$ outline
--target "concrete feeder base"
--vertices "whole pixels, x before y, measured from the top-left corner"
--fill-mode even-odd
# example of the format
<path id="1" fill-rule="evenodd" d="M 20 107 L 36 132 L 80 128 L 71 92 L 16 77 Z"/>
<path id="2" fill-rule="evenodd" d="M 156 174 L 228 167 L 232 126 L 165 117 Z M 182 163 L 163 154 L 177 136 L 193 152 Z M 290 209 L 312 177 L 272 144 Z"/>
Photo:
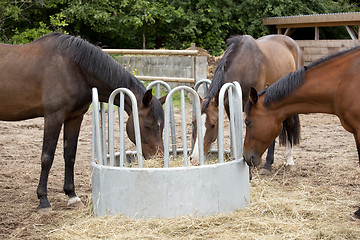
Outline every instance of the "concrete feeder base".
<path id="1" fill-rule="evenodd" d="M 230 212 L 240 208 L 246 207 L 249 203 L 249 169 L 242 159 L 229 162 L 192 167 L 152 168 L 124 168 L 104 166 L 92 162 L 92 184 L 94 212 L 95 216 L 113 215 L 120 214 L 136 218 L 144 218 L 173 217 L 187 215 L 208 215 L 225 212 Z"/>

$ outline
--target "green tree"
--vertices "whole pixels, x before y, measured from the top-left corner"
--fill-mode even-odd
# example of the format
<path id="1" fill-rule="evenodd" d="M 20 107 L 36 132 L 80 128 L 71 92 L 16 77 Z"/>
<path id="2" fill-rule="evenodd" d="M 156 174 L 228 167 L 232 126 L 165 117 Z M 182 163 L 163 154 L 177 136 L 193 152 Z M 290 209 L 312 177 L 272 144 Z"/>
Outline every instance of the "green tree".
<path id="1" fill-rule="evenodd" d="M 63 30 L 67 25 L 64 15 L 60 12 L 51 10 L 54 5 L 54 2 L 62 2 L 57 0 L 47 1 L 15 0 L 0 1 L 0 39 L 1 41 L 15 44 L 26 43 L 30 42 L 50 32 L 56 31 L 67 32 Z"/>
<path id="2" fill-rule="evenodd" d="M 274 28 L 262 25 L 262 17 L 269 17 L 354 11 L 358 10 L 358 1 L 336 0 L 309 0 L 305 1 L 297 0 L 224 0 L 220 1 L 192 0 L 179 1 L 175 0 L 37 0 L 1 0 L 0 5 L 0 40 L 4 42 L 21 43 L 29 42 L 46 33 L 52 31 L 66 32 L 73 35 L 80 36 L 103 47 L 118 48 L 156 48 L 183 49 L 189 47 L 191 42 L 207 50 L 214 55 L 220 55 L 225 48 L 225 42 L 228 37 L 238 34 L 249 34 L 256 38 L 274 32 Z M 331 36 L 338 37 L 345 33 L 337 29 L 323 33 Z"/>

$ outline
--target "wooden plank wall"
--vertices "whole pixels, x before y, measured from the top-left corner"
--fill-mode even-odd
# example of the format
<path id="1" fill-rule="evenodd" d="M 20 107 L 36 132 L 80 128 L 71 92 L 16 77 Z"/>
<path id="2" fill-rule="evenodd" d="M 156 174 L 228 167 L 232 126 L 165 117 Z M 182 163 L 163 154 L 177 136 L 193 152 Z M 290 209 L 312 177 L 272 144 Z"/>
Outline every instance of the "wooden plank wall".
<path id="1" fill-rule="evenodd" d="M 360 41 L 358 40 L 296 40 L 296 41 L 302 50 L 303 52 L 304 57 L 305 65 L 307 65 L 317 59 L 342 50 L 348 49 L 357 45 L 360 45 Z"/>

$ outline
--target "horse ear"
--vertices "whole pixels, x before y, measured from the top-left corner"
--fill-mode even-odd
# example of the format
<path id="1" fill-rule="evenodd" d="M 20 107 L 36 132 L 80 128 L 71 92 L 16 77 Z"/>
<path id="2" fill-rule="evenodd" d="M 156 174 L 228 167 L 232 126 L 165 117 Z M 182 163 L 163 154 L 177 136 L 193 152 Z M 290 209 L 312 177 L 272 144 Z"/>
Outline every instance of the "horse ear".
<path id="1" fill-rule="evenodd" d="M 152 94 L 152 90 L 150 89 L 146 91 L 143 97 L 142 101 L 145 106 L 147 106 L 151 104 L 152 99 L 153 95 Z"/>
<path id="2" fill-rule="evenodd" d="M 197 93 L 200 100 L 200 104 L 202 104 L 204 100 L 203 99 L 200 95 L 201 94 Z"/>
<path id="3" fill-rule="evenodd" d="M 258 100 L 258 96 L 257 92 L 255 88 L 251 87 L 250 89 L 249 100 L 250 100 L 252 104 L 256 104 Z"/>
<path id="4" fill-rule="evenodd" d="M 165 103 L 167 95 L 164 96 L 158 99 L 162 105 Z"/>

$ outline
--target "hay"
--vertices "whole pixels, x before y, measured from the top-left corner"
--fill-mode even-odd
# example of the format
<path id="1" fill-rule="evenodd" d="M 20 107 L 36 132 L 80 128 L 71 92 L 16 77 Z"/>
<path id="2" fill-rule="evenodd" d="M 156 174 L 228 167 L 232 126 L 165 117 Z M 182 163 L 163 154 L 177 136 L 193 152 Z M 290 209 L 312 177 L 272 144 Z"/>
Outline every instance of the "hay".
<path id="1" fill-rule="evenodd" d="M 147 159 L 143 160 L 143 168 L 163 168 L 164 166 L 164 160 L 163 156 L 156 156 L 149 159 Z M 178 155 L 180 156 L 174 157 L 176 158 L 170 157 L 169 163 L 169 167 L 181 167 L 185 166 L 184 163 L 184 159 L 182 155 Z M 213 154 L 209 154 L 205 161 L 204 165 L 209 165 L 219 163 L 218 159 L 217 154 L 211 153 Z M 130 162 L 123 163 L 125 167 L 135 168 L 139 167 L 137 159 L 133 157 Z M 233 160 L 233 159 L 229 154 L 225 154 L 224 157 L 224 162 L 228 162 Z M 188 158 L 187 161 L 187 166 L 192 166 L 192 164 Z"/>
<path id="2" fill-rule="evenodd" d="M 75 214 L 68 214 L 69 218 L 51 229 L 43 229 L 43 236 L 52 239 L 357 239 L 360 235 L 360 221 L 354 219 L 348 214 L 354 211 L 355 202 L 350 202 L 323 186 L 302 185 L 295 187 L 255 176 L 251 183 L 251 203 L 249 207 L 232 213 L 220 214 L 209 216 L 188 216 L 175 218 L 149 219 L 133 219 L 119 215 L 94 218 L 89 204 L 88 208 Z"/>

